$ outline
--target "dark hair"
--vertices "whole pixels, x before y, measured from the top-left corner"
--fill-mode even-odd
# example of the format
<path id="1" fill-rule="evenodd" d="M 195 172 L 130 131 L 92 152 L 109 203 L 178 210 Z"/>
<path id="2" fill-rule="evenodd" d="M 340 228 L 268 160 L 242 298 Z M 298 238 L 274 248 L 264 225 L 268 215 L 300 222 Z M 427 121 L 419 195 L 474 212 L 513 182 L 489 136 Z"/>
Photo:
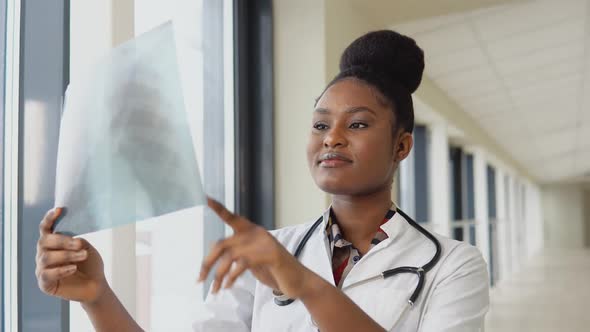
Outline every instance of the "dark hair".
<path id="1" fill-rule="evenodd" d="M 390 30 L 381 30 L 367 33 L 354 41 L 344 50 L 340 60 L 340 72 L 328 85 L 326 89 L 341 80 L 348 78 L 355 78 L 363 81 L 373 87 L 385 98 L 384 103 L 392 108 L 397 126 L 394 130 L 401 128 L 412 134 L 414 123 L 414 112 L 411 94 L 417 89 L 421 81 L 424 68 L 424 53 L 412 38 L 406 36 Z"/>

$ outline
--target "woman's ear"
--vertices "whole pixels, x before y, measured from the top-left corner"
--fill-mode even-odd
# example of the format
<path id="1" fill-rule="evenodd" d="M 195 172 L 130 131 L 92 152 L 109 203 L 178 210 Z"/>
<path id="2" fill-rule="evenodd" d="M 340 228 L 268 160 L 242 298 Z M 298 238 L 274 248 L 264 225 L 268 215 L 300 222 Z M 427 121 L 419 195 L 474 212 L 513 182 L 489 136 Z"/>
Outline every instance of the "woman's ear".
<path id="1" fill-rule="evenodd" d="M 398 163 L 405 159 L 409 154 L 413 146 L 413 135 L 407 132 L 403 132 L 400 136 L 397 142 L 397 143 L 394 160 Z"/>

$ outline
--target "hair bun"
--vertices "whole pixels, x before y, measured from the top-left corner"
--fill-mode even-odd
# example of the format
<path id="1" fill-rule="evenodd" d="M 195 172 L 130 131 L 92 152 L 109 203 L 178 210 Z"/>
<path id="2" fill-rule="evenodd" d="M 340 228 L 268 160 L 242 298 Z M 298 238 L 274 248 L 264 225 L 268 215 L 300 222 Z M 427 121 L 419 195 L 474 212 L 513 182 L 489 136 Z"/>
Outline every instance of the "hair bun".
<path id="1" fill-rule="evenodd" d="M 421 81 L 424 69 L 424 54 L 421 48 L 417 46 L 416 42 L 411 38 L 390 30 L 382 30 L 367 33 L 354 41 L 346 48 L 341 57 L 340 62 L 340 72 L 344 71 L 354 67 L 366 67 L 373 71 L 381 72 L 385 74 L 393 80 L 398 82 L 405 87 L 412 93 L 417 89 Z"/>

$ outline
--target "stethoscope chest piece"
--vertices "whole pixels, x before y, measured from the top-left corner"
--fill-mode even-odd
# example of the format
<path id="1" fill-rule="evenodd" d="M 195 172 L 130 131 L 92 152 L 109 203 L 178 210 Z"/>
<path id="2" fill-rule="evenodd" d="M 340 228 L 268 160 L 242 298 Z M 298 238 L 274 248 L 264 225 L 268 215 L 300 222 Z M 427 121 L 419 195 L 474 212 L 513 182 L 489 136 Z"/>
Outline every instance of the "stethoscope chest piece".
<path id="1" fill-rule="evenodd" d="M 290 298 L 282 293 L 276 290 L 273 290 L 274 300 L 275 304 L 279 306 L 286 306 L 294 302 L 294 299 Z"/>

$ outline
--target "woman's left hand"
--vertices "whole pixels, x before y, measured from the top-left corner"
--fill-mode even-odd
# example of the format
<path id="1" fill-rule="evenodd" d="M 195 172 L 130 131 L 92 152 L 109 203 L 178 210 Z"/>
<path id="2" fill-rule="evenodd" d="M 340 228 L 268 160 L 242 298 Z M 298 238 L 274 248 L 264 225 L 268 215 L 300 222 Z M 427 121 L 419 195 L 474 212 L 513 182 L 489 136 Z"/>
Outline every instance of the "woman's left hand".
<path id="1" fill-rule="evenodd" d="M 212 293 L 217 293 L 223 284 L 224 288 L 230 288 L 239 276 L 243 274 L 246 270 L 250 270 L 259 281 L 291 298 L 299 298 L 309 286 L 308 281 L 315 278 L 308 278 L 313 272 L 305 267 L 274 238 L 268 231 L 244 218 L 230 212 L 220 203 L 208 197 L 208 206 L 228 225 L 233 229 L 234 234 L 228 238 L 218 241 L 213 247 L 209 255 L 204 259 L 200 274 L 199 281 L 204 281 L 214 265 L 218 263 L 212 288 Z"/>

